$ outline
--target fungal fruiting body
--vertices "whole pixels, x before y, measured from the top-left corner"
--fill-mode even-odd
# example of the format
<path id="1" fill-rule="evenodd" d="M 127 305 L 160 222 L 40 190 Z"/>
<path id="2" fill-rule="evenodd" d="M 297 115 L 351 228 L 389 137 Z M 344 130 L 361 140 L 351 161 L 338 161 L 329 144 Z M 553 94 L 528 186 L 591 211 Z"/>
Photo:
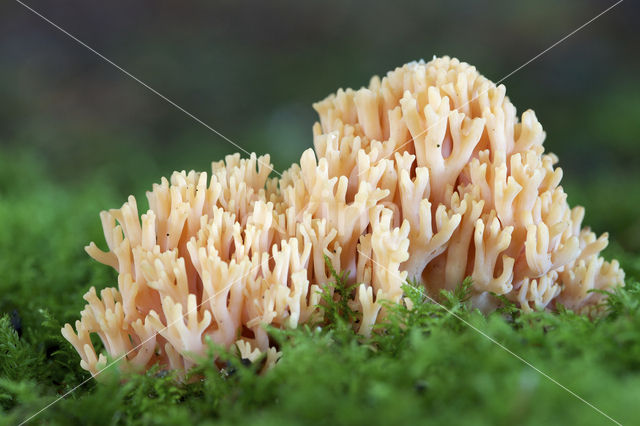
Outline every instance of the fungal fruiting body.
<path id="1" fill-rule="evenodd" d="M 495 307 L 495 293 L 518 303 L 525 310 L 554 308 L 557 303 L 578 311 L 588 310 L 604 297 L 589 290 L 610 290 L 623 284 L 624 274 L 617 261 L 608 262 L 598 255 L 607 245 L 607 234 L 598 237 L 582 225 L 583 207 L 570 208 L 560 182 L 562 175 L 555 155 L 543 151 L 544 130 L 531 109 L 518 118 L 503 85 L 497 86 L 467 64 L 444 56 L 428 63 L 413 62 L 388 73 L 384 78 L 374 77 L 367 88 L 341 90 L 314 105 L 321 121 L 313 126 L 314 148 L 304 152 L 300 160 L 278 178 L 270 178 L 269 155 L 242 159 L 236 154 L 212 165 L 212 173 L 176 172 L 147 193 L 150 209 L 140 216 L 134 196 L 119 209 L 100 213 L 109 251 L 101 251 L 93 242 L 86 250 L 93 258 L 118 270 L 118 286 L 97 292 L 92 288 L 85 296 L 87 304 L 74 328 L 68 323 L 62 331 L 80 354 L 82 367 L 94 374 L 107 364 L 105 354 L 97 354 L 89 336 L 97 332 L 111 358 L 121 358 L 121 368 L 146 369 L 155 364 L 186 371 L 207 351 L 206 337 L 224 347 L 235 347 L 243 358 L 254 360 L 266 353 L 266 368 L 281 356 L 271 345 L 263 325 L 295 328 L 298 324 L 322 319 L 319 290 L 332 279 L 324 258 L 328 257 L 336 270 L 345 270 L 356 285 L 350 304 L 363 315 L 357 331 L 366 335 L 384 315 L 381 301 L 402 302 L 403 284 L 409 279 L 423 283 L 425 291 L 435 299 L 441 289 L 454 289 L 468 276 L 472 278 L 473 304 L 485 312 Z"/>

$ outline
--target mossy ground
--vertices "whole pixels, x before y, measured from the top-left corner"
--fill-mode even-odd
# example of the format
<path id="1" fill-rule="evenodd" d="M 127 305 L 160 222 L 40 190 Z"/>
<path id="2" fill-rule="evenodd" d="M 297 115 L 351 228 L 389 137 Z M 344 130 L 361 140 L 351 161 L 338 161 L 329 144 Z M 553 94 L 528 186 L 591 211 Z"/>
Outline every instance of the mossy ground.
<path id="1" fill-rule="evenodd" d="M 416 303 L 416 310 L 392 309 L 387 324 L 369 339 L 356 335 L 343 319 L 352 313 L 339 304 L 327 312 L 332 322 L 323 328 L 305 327 L 286 332 L 272 331 L 284 354 L 277 367 L 262 375 L 255 374 L 256 366 L 247 365 L 212 348 L 226 364 L 223 370 L 202 366 L 187 384 L 180 384 L 172 375 L 156 370 L 122 379 L 114 367 L 101 375 L 101 384 L 91 380 L 32 419 L 33 424 L 226 424 L 279 425 L 309 423 L 320 424 L 609 424 L 610 420 L 485 337 L 485 333 L 620 423 L 637 425 L 640 390 L 640 259 L 634 254 L 615 249 L 606 255 L 618 257 L 627 273 L 626 287 L 610 299 L 608 316 L 594 321 L 570 312 L 526 314 L 511 308 L 485 316 L 467 307 L 464 288 L 446 298 L 447 311 L 435 305 Z M 52 182 L 31 155 L 3 153 L 0 157 L 0 424 L 18 424 L 88 378 L 74 350 L 60 335 L 61 325 L 76 319 L 83 305 L 82 295 L 91 284 L 101 288 L 115 282 L 114 272 L 88 258 L 82 248 L 89 240 L 103 241 L 97 211 L 120 205 L 123 200 L 114 185 L 97 176 L 83 182 L 62 185 Z M 421 295 L 409 290 L 418 303 Z"/>

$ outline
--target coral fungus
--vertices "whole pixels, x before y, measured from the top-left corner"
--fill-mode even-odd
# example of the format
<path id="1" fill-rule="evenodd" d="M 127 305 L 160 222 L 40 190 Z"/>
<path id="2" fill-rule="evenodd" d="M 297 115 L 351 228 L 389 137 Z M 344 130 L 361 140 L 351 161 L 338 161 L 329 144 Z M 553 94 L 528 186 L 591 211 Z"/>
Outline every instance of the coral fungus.
<path id="1" fill-rule="evenodd" d="M 159 363 L 173 369 L 188 370 L 206 350 L 205 336 L 225 347 L 235 346 L 243 358 L 254 360 L 265 352 L 269 367 L 281 356 L 270 343 L 264 324 L 287 328 L 321 318 L 319 289 L 332 278 L 323 258 L 328 257 L 336 270 L 345 270 L 356 285 L 350 303 L 362 316 L 358 331 L 367 335 L 384 314 L 381 301 L 401 302 L 406 279 L 421 281 L 429 294 L 436 298 L 440 289 L 454 289 L 469 275 L 473 281 L 473 305 L 485 311 L 496 307 L 492 292 L 516 302 L 525 310 L 553 308 L 557 302 L 576 310 L 587 310 L 603 297 L 591 289 L 608 290 L 623 284 L 624 274 L 615 260 L 609 263 L 598 255 L 607 244 L 607 234 L 597 237 L 587 228 L 582 229 L 583 207 L 570 208 L 560 182 L 562 174 L 555 155 L 543 152 L 544 132 L 533 111 L 527 109 L 519 120 L 502 84 L 498 87 L 467 64 L 445 57 L 427 63 L 413 62 L 371 81 L 368 88 L 341 90 L 314 105 L 321 119 L 313 128 L 315 150 L 304 151 L 300 160 L 278 178 L 270 178 L 269 156 L 240 159 L 238 154 L 212 164 L 212 173 L 176 172 L 147 193 L 150 209 L 140 216 L 133 196 L 119 209 L 100 214 L 109 251 L 103 252 L 92 243 L 86 250 L 95 259 L 118 270 L 118 287 L 102 290 L 99 297 L 93 288 L 84 296 L 88 303 L 74 329 L 68 323 L 62 331 L 80 354 L 82 367 L 95 375 L 107 362 L 104 354 L 96 354 L 89 335 L 97 332 L 111 358 L 123 356 L 122 367 L 144 369 Z"/>

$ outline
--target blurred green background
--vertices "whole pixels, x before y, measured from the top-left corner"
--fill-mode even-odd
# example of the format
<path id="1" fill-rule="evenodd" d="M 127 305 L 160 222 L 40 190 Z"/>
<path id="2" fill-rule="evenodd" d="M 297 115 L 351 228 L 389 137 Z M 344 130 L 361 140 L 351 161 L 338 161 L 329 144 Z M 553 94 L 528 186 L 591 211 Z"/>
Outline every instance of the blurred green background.
<path id="1" fill-rule="evenodd" d="M 310 105 L 340 87 L 361 87 L 374 74 L 382 74 L 408 61 L 440 55 L 455 56 L 476 66 L 485 76 L 497 81 L 605 9 L 614 2 L 574 0 L 405 2 L 327 1 L 318 2 L 158 1 L 117 2 L 29 0 L 28 4 L 246 149 L 271 154 L 277 169 L 284 169 L 312 144 L 311 128 L 316 116 Z M 72 193 L 89 181 L 100 202 L 96 202 L 94 220 L 97 227 L 99 209 L 119 206 L 131 192 L 139 196 L 163 175 L 177 169 L 208 170 L 210 162 L 238 150 L 12 0 L 0 3 L 0 154 L 2 167 L 0 191 L 8 191 L 16 174 L 32 174 L 34 169 L 58 188 Z M 519 113 L 532 107 L 547 132 L 546 149 L 558 153 L 565 175 L 563 182 L 572 203 L 587 206 L 586 222 L 599 232 L 611 231 L 614 243 L 627 250 L 640 251 L 640 171 L 640 91 L 637 19 L 640 14 L 640 3 L 628 0 L 508 78 L 504 83 Z M 42 208 L 56 209 L 55 203 Z"/>

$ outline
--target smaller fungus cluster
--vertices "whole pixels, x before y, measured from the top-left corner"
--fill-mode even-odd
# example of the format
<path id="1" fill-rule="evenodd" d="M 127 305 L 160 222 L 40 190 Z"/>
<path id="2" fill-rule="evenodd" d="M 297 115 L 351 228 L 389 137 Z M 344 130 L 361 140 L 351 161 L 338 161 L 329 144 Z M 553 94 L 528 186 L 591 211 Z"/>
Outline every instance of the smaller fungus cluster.
<path id="1" fill-rule="evenodd" d="M 526 310 L 552 308 L 558 303 L 582 312 L 597 304 L 603 296 L 592 289 L 608 290 L 623 284 L 624 274 L 616 261 L 608 262 L 598 255 L 607 246 L 607 234 L 598 237 L 582 224 L 584 208 L 570 208 L 560 182 L 562 175 L 555 155 L 543 152 L 545 134 L 533 111 L 524 111 L 519 120 L 502 84 L 498 87 L 467 64 L 444 56 L 428 63 L 414 62 L 371 80 L 368 88 L 341 90 L 314 105 L 321 119 L 313 126 L 314 146 L 278 178 L 268 178 L 272 170 L 268 155 L 243 159 L 237 154 L 212 164 L 212 173 L 176 172 L 147 193 L 149 210 L 140 216 L 134 196 L 120 208 L 100 213 L 108 251 L 102 251 L 93 243 L 86 248 L 91 257 L 118 270 L 118 288 L 90 289 L 84 298 L 88 302 L 74 328 L 67 323 L 61 332 L 81 355 L 81 367 L 95 374 L 108 362 L 103 353 L 97 354 L 89 336 L 98 334 L 109 357 L 122 358 L 121 368 L 143 370 L 157 364 L 185 372 L 207 353 L 206 337 L 224 347 L 235 347 L 242 357 L 253 361 L 264 355 L 267 369 L 282 355 L 271 345 L 264 324 L 293 328 L 302 323 L 322 320 L 320 289 L 332 280 L 324 257 L 356 284 L 350 303 L 361 315 L 358 332 L 367 335 L 384 314 L 382 301 L 401 302 L 406 279 L 419 281 L 433 298 L 443 289 L 455 289 L 468 275 L 473 281 L 473 304 L 485 312 L 496 307 L 495 294 L 507 297 Z"/>

